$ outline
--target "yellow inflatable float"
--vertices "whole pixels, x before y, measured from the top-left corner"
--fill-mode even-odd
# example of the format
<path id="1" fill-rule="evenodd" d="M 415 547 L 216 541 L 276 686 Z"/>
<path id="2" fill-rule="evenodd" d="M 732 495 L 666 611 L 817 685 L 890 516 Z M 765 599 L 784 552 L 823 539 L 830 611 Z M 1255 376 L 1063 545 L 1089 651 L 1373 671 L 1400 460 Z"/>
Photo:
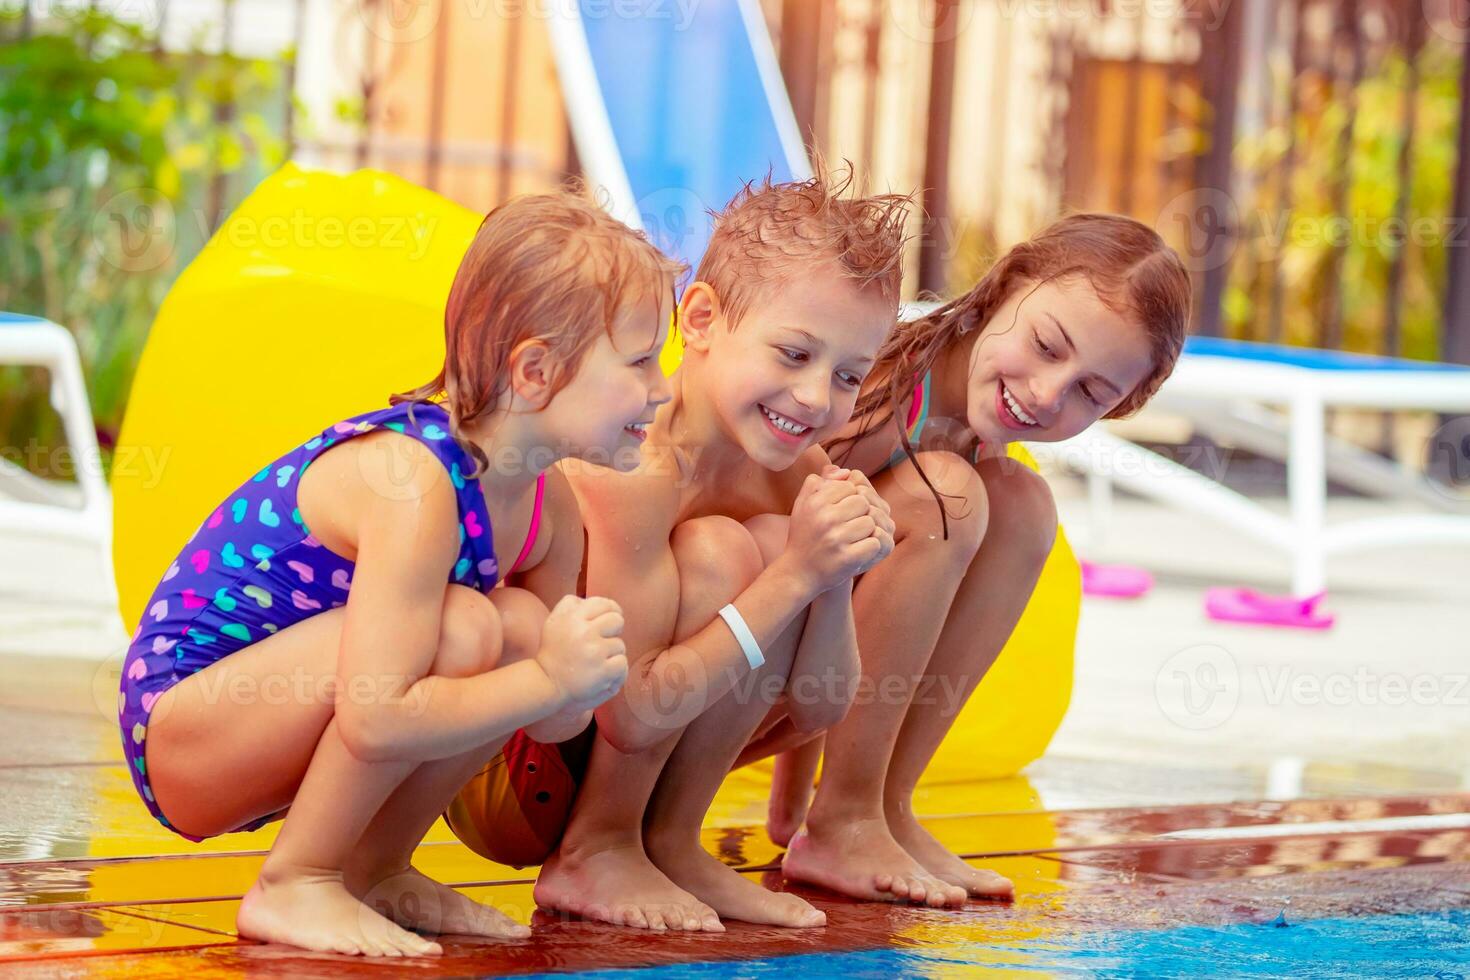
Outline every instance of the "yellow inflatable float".
<path id="1" fill-rule="evenodd" d="M 141 359 L 120 437 L 120 446 L 160 463 L 145 470 L 120 468 L 113 475 L 115 514 L 114 559 L 122 612 L 130 631 L 176 550 L 213 506 L 264 460 L 277 457 L 329 421 L 384 405 L 389 393 L 414 387 L 435 375 L 443 359 L 442 311 L 451 280 L 482 216 L 388 174 L 366 170 L 342 177 L 288 166 L 263 182 L 217 232 L 172 288 L 154 324 Z M 1013 775 L 1042 753 L 1064 715 L 1070 697 L 1075 633 L 1081 597 L 1079 567 L 1060 533 L 1038 589 L 1007 647 L 961 715 L 925 777 L 930 784 Z M 678 347 L 672 344 L 663 352 L 666 371 L 678 364 Z M 757 766 L 731 782 L 768 779 Z M 1012 454 L 1035 465 L 1019 446 Z"/>

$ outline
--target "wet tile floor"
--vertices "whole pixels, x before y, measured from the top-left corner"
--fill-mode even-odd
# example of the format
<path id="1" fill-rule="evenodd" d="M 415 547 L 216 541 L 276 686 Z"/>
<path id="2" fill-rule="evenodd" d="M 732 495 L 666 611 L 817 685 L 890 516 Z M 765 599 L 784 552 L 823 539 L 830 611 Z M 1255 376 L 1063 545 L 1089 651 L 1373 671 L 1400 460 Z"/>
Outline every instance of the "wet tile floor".
<path id="1" fill-rule="evenodd" d="M 1410 914 L 1462 916 L 1470 912 L 1470 793 L 1398 792 L 1393 796 L 1191 803 L 1187 787 L 1161 792 L 1156 774 L 1137 773 L 1146 805 L 1046 809 L 1035 784 L 1025 779 L 929 787 L 918 801 L 929 828 L 954 851 L 1017 881 L 1017 900 L 946 912 L 853 902 L 801 888 L 830 918 L 824 930 L 786 931 L 732 924 L 723 936 L 659 936 L 563 919 L 534 910 L 530 870 L 491 865 L 464 849 L 438 824 L 418 852 L 419 869 L 536 927 L 531 940 L 505 945 L 446 938 L 443 958 L 380 963 L 317 955 L 240 940 L 233 934 L 235 909 L 272 839 L 272 828 L 192 846 L 154 825 L 131 792 L 110 725 L 76 701 L 42 700 L 0 707 L 0 869 L 0 976 L 321 977 L 393 972 L 435 977 L 750 962 L 751 976 L 762 976 L 757 959 L 816 953 L 800 963 L 834 962 L 848 975 L 866 975 L 860 962 L 842 956 L 969 949 L 968 960 L 869 964 L 875 974 L 967 975 L 1010 968 L 1038 969 L 1030 951 L 1089 936 L 1176 935 L 1178 929 L 1268 926 L 1284 914 L 1291 924 Z M 785 888 L 775 870 L 781 854 L 760 829 L 761 780 L 745 773 L 734 775 L 717 805 L 704 840 L 710 851 L 770 888 Z M 1105 800 L 1121 792 L 1114 771 Z"/>

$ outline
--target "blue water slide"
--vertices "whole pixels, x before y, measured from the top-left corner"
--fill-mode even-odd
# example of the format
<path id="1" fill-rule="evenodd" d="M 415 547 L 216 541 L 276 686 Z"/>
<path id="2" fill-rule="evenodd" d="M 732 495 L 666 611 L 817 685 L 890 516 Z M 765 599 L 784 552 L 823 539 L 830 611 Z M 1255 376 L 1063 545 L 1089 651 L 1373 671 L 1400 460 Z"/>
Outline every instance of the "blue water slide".
<path id="1" fill-rule="evenodd" d="M 611 212 L 646 231 L 660 248 L 696 267 L 711 233 L 708 211 L 722 207 L 745 183 L 772 174 L 777 180 L 809 176 L 810 167 L 757 0 L 564 0 L 556 6 L 550 27 L 556 61 L 578 154 L 589 181 L 604 192 Z"/>

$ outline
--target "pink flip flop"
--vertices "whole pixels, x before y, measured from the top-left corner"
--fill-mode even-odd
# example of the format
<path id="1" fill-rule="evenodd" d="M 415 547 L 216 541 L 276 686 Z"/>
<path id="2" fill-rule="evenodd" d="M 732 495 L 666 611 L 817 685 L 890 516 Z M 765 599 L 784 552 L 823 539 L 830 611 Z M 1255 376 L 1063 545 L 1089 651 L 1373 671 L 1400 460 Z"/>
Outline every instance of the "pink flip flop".
<path id="1" fill-rule="evenodd" d="M 1155 583 L 1152 575 L 1144 569 L 1125 565 L 1105 565 L 1081 561 L 1083 591 L 1085 595 L 1119 598 L 1137 598 L 1149 592 Z"/>
<path id="2" fill-rule="evenodd" d="M 1205 610 L 1213 620 L 1249 623 L 1263 625 L 1324 630 L 1335 623 L 1334 614 L 1317 612 L 1316 607 L 1326 595 L 1325 591 L 1303 598 L 1263 594 L 1247 588 L 1211 587 L 1205 593 Z"/>

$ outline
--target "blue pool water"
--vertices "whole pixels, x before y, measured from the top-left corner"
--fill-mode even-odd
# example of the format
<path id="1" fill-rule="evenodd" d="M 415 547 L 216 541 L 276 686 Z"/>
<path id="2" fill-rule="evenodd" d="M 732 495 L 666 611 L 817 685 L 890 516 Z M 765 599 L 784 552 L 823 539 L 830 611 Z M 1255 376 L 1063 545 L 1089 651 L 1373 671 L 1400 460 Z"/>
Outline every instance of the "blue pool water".
<path id="1" fill-rule="evenodd" d="M 580 973 L 598 980 L 631 977 L 749 978 L 755 980 L 796 975 L 804 980 L 988 975 L 1002 971 L 1053 977 L 1110 977 L 1191 978 L 1206 976 L 1320 978 L 1426 978 L 1433 980 L 1470 979 L 1470 911 L 1305 920 L 1284 928 L 1258 924 L 1070 934 L 1063 938 L 991 944 L 944 945 L 909 949 L 888 948 L 840 954 L 817 954 Z"/>

